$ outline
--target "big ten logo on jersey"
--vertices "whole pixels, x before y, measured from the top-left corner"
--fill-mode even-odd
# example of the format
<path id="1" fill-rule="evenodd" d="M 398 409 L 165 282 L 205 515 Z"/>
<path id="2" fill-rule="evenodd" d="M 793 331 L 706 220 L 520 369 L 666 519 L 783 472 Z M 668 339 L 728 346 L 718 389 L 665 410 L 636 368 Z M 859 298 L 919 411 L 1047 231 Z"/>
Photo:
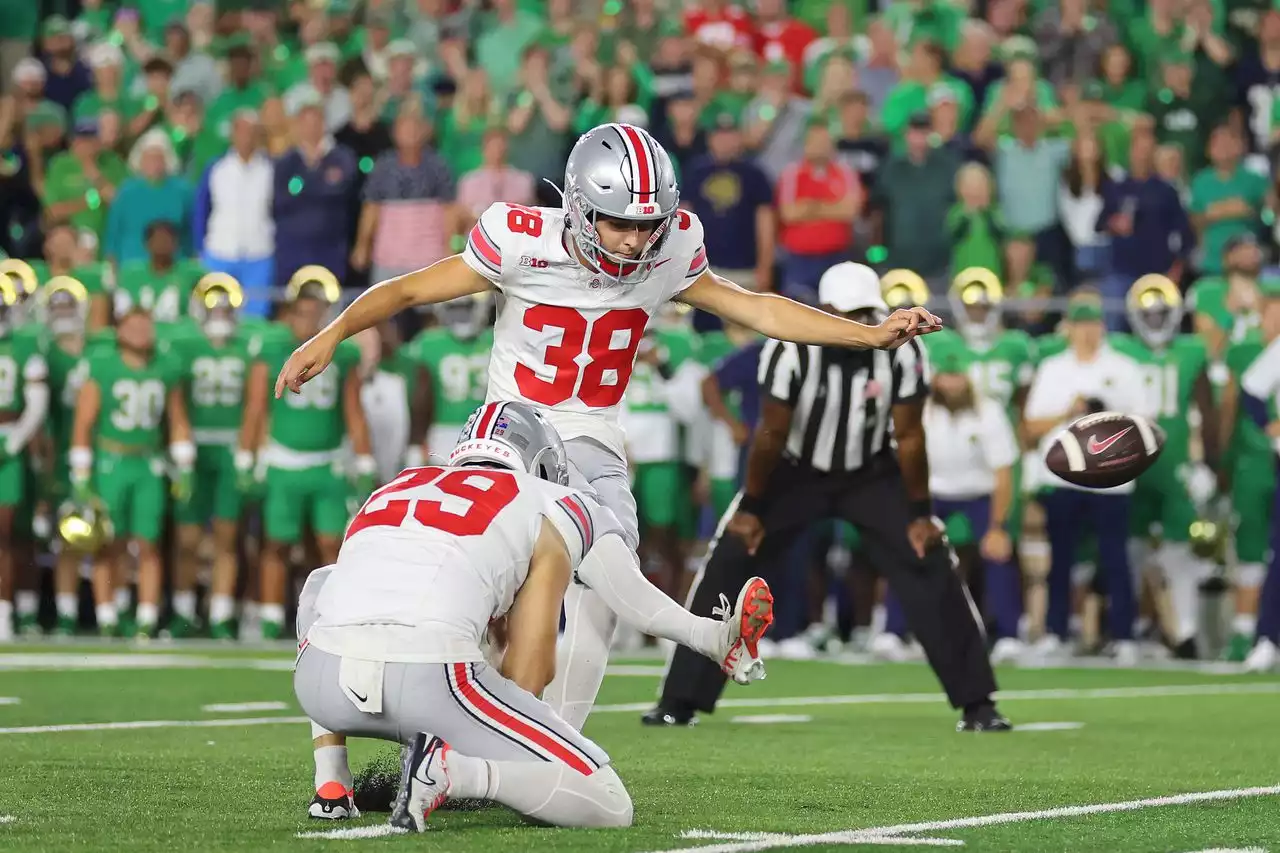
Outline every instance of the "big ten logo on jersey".
<path id="1" fill-rule="evenodd" d="M 240 404 L 244 385 L 244 363 L 242 359 L 234 357 L 216 357 L 202 356 L 192 361 L 192 400 L 198 406 L 204 407 L 225 406 L 236 406 Z"/>
<path id="2" fill-rule="evenodd" d="M 487 382 L 487 373 L 490 356 L 489 351 L 471 354 L 451 353 L 442 357 L 439 366 L 439 375 L 445 398 L 451 402 L 458 402 L 468 400 L 483 400 L 486 394 Z"/>
<path id="3" fill-rule="evenodd" d="M 113 384 L 111 392 L 115 405 L 110 416 L 112 425 L 118 430 L 125 431 L 155 429 L 159 424 L 164 411 L 165 391 L 163 383 L 157 379 L 136 380 L 132 379 L 120 379 Z"/>
<path id="4" fill-rule="evenodd" d="M 349 539 L 360 531 L 375 527 L 422 526 L 456 536 L 474 536 L 484 534 L 499 513 L 515 499 L 519 492 L 519 480 L 510 472 L 482 469 L 446 469 L 438 467 L 408 468 L 389 483 L 372 494 L 348 527 L 345 538 Z"/>
<path id="5" fill-rule="evenodd" d="M 545 269 L 550 266 L 550 262 L 546 260 L 526 255 L 521 255 L 519 259 L 519 266 L 537 269 Z"/>
<path id="6" fill-rule="evenodd" d="M 326 411 L 334 409 L 338 399 L 339 371 L 331 368 L 325 370 L 302 386 L 298 394 L 289 393 L 283 396 L 288 406 L 295 409 L 313 409 Z"/>

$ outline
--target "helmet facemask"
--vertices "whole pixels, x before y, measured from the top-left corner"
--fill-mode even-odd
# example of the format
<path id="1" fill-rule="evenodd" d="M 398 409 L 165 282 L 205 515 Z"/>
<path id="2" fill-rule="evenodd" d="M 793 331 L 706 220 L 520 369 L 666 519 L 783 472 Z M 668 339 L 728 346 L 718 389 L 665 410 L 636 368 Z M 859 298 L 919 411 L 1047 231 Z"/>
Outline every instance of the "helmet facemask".
<path id="1" fill-rule="evenodd" d="M 601 273 L 622 284 L 637 284 L 647 279 L 657 263 L 670 230 L 670 224 L 676 212 L 675 207 L 657 216 L 636 216 L 634 221 L 658 223 L 637 257 L 632 258 L 610 252 L 602 243 L 596 224 L 601 214 L 587 200 L 581 189 L 576 186 L 573 176 L 569 176 L 563 199 L 569 231 L 577 249 L 587 261 Z M 656 209 L 656 205 L 630 205 L 635 207 Z"/>
<path id="2" fill-rule="evenodd" d="M 994 340 L 1001 326 L 1002 314 L 1000 305 L 1003 299 L 1002 289 L 996 277 L 988 269 L 965 270 L 956 277 L 949 292 L 949 301 L 957 325 L 964 339 L 972 346 L 989 346 Z"/>
<path id="3" fill-rule="evenodd" d="M 88 303 L 80 300 L 69 290 L 60 289 L 50 293 L 46 303 L 47 323 L 51 333 L 56 337 L 60 337 L 83 334 L 86 325 Z"/>
<path id="4" fill-rule="evenodd" d="M 238 313 L 244 299 L 237 284 L 231 282 L 211 281 L 198 288 L 191 301 L 190 312 L 208 339 L 221 344 L 235 335 L 238 325 Z"/>
<path id="5" fill-rule="evenodd" d="M 488 323 L 488 300 L 478 295 L 458 298 L 441 304 L 436 308 L 436 314 L 440 322 L 457 338 L 464 341 L 474 340 Z"/>

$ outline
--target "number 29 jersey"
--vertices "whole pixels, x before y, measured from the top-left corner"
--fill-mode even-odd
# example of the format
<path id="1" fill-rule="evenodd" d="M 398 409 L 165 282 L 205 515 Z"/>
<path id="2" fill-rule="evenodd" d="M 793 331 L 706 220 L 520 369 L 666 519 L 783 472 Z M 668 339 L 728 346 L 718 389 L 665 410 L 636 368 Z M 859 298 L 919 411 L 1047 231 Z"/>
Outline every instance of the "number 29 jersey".
<path id="1" fill-rule="evenodd" d="M 689 211 L 678 211 L 657 263 L 644 281 L 625 285 L 583 266 L 577 259 L 562 209 L 499 204 L 487 208 L 471 231 L 462 258 L 470 267 L 490 281 L 505 297 L 495 325 L 494 345 L 489 365 L 487 401 L 520 400 L 540 408 L 564 440 L 582 436 L 594 438 L 625 459 L 624 433 L 619 421 L 619 405 L 628 384 L 645 327 L 660 307 L 691 285 L 708 268 L 701 222 Z"/>
<path id="2" fill-rule="evenodd" d="M 490 621 L 506 613 L 524 582 L 544 518 L 550 521 L 566 544 L 574 570 L 597 538 L 619 531 L 611 513 L 574 491 L 522 472 L 491 468 L 409 468 L 371 495 L 348 528 L 336 564 L 317 597 L 318 618 L 307 633 L 310 643 L 334 655 L 381 661 L 449 663 L 483 661 L 481 645 Z"/>

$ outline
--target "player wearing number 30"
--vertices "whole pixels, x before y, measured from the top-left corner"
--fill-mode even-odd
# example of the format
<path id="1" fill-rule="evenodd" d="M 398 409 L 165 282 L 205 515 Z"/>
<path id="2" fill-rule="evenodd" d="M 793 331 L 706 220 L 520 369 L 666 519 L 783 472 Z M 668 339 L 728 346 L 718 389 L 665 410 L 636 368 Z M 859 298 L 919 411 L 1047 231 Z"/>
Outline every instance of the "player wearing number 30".
<path id="1" fill-rule="evenodd" d="M 568 486 L 569 463 L 557 432 L 534 407 L 519 402 L 492 402 L 472 413 L 446 467 L 409 468 L 371 496 L 349 526 L 336 565 L 310 574 L 299 603 L 300 650 L 293 684 L 300 705 L 317 724 L 338 735 L 369 736 L 409 744 L 392 824 L 422 831 L 426 817 L 449 796 L 495 800 L 537 820 L 561 826 L 600 827 L 630 825 L 632 802 L 605 753 L 537 698 L 555 671 L 557 628 L 566 588 L 587 585 L 637 629 L 690 646 L 717 661 L 736 680 L 745 683 L 763 675 L 756 647 L 772 620 L 772 597 L 763 579 L 750 578 L 732 607 L 724 600 L 723 620 L 696 617 L 647 582 L 613 514 Z M 488 664 L 481 646 L 489 623 L 505 617 L 508 641 L 498 663 Z M 582 560 L 593 548 L 603 559 Z"/>
<path id="2" fill-rule="evenodd" d="M 297 349 L 278 375 L 276 394 L 295 391 L 329 364 L 340 341 L 406 308 L 494 290 L 504 295 L 489 366 L 487 400 L 523 400 L 543 412 L 565 441 L 572 485 L 599 498 L 617 517 L 629 547 L 638 543 L 636 505 L 630 493 L 619 409 L 647 323 L 666 301 L 679 300 L 771 337 L 811 344 L 863 348 L 892 348 L 940 326 L 940 320 L 922 308 L 898 310 L 876 327 L 852 322 L 777 296 L 747 291 L 709 271 L 698 217 L 678 208 L 679 194 L 670 157 L 645 130 L 620 123 L 593 128 L 577 141 L 566 164 L 563 209 L 494 204 L 471 231 L 465 252 L 420 271 L 384 282 L 364 293 L 321 333 Z M 614 620 L 595 595 L 575 586 L 566 600 L 565 654 L 573 655 L 573 666 L 562 665 L 545 698 L 574 728 L 582 728 L 603 676 Z"/>
<path id="3" fill-rule="evenodd" d="M 167 351 L 157 351 L 155 331 L 150 315 L 142 308 L 130 308 L 118 321 L 115 346 L 100 345 L 86 356 L 87 373 L 77 399 L 69 459 L 74 498 L 80 503 L 95 493 L 105 505 L 116 536 L 96 556 L 94 585 L 99 631 L 112 632 L 119 618 L 114 596 L 115 568 L 129 542 L 136 546 L 138 562 L 138 635 L 151 635 L 156 627 L 162 580 L 160 556 L 157 549 L 166 502 L 165 490 L 166 462 L 160 451 L 167 422 L 170 456 L 175 468 L 175 497 L 181 502 L 190 497 L 191 473 L 196 457 L 182 388 L 183 370 L 179 359 Z"/>

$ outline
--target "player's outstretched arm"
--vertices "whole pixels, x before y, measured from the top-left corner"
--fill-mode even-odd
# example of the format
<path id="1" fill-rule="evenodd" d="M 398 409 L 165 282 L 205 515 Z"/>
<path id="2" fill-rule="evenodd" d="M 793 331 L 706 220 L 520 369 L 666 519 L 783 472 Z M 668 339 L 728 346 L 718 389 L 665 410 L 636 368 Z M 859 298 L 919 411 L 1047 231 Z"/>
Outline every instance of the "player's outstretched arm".
<path id="1" fill-rule="evenodd" d="M 551 524 L 544 520 L 526 578 L 516 595 L 506 619 L 507 641 L 501 669 L 504 676 L 534 695 L 540 695 L 555 676 L 557 638 L 561 608 L 572 571 L 570 557 L 562 539 Z"/>
<path id="2" fill-rule="evenodd" d="M 88 376 L 84 381 L 78 393 L 74 417 L 69 461 L 73 482 L 87 483 L 91 475 L 93 460 L 93 430 L 97 422 L 101 407 L 101 390 L 96 380 Z"/>
<path id="3" fill-rule="evenodd" d="M 941 319 L 920 307 L 896 310 L 882 323 L 871 326 L 844 319 L 778 295 L 757 293 L 742 288 L 708 270 L 698 277 L 693 284 L 678 295 L 678 300 L 754 330 L 768 337 L 804 344 L 855 348 L 893 349 L 918 335 L 930 333 L 941 328 Z"/>
<path id="4" fill-rule="evenodd" d="M 333 321 L 315 336 L 296 349 L 280 372 L 275 384 L 275 396 L 280 397 L 286 389 L 297 393 L 302 384 L 320 373 L 329 365 L 340 342 L 413 306 L 439 303 L 489 290 L 493 287 L 490 281 L 471 268 L 458 254 L 420 270 L 381 282 L 363 293 Z"/>

